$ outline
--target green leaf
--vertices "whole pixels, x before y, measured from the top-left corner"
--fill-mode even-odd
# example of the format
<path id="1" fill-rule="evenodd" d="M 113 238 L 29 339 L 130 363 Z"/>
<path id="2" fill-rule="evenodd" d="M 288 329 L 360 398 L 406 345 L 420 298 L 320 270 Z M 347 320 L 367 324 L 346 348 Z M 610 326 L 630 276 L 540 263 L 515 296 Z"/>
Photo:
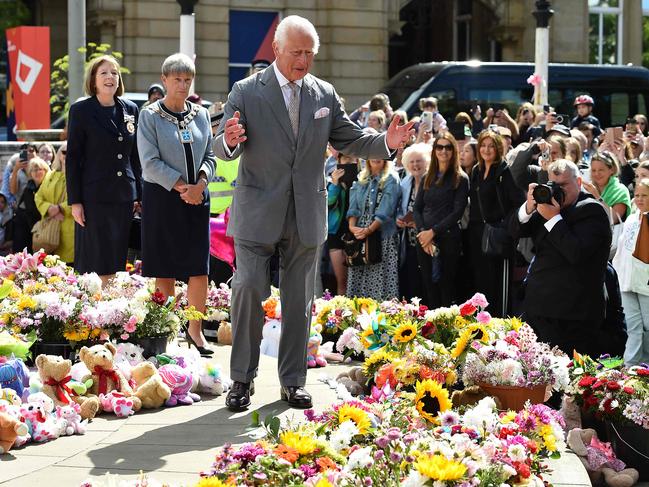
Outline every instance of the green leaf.
<path id="1" fill-rule="evenodd" d="M 10 294 L 12 290 L 14 285 L 13 281 L 6 279 L 5 279 L 0 287 L 0 299 L 4 299 L 5 298 Z"/>
<path id="2" fill-rule="evenodd" d="M 259 412 L 256 410 L 252 412 L 251 417 L 251 422 L 250 427 L 253 428 L 257 428 L 261 425 L 259 421 L 260 417 Z"/>
<path id="3" fill-rule="evenodd" d="M 554 459 L 558 459 L 562 456 L 561 455 L 559 451 L 554 451 L 550 456 L 550 458 Z"/>
<path id="4" fill-rule="evenodd" d="M 275 437 L 278 437 L 280 428 L 281 426 L 281 422 L 279 418 L 275 416 L 273 416 L 270 423 L 270 430 L 271 434 Z"/>

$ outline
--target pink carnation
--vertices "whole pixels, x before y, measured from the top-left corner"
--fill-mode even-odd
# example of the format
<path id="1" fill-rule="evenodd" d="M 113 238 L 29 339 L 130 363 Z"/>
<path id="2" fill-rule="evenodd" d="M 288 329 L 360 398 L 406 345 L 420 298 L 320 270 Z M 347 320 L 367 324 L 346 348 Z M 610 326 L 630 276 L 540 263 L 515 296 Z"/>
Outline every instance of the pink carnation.
<path id="1" fill-rule="evenodd" d="M 131 333 L 135 332 L 137 323 L 137 319 L 135 316 L 131 316 L 128 321 L 124 326 L 124 330 L 129 333 Z"/>
<path id="2" fill-rule="evenodd" d="M 120 335 L 120 338 L 123 340 L 128 340 L 130 336 L 128 333 L 124 333 Z"/>
<path id="3" fill-rule="evenodd" d="M 487 312 L 486 311 L 482 311 L 477 314 L 476 318 L 478 322 L 485 324 L 489 323 L 491 319 L 491 315 Z"/>
<path id="4" fill-rule="evenodd" d="M 480 293 L 475 293 L 473 297 L 469 301 L 475 306 L 483 309 L 487 307 L 489 304 L 484 294 Z"/>

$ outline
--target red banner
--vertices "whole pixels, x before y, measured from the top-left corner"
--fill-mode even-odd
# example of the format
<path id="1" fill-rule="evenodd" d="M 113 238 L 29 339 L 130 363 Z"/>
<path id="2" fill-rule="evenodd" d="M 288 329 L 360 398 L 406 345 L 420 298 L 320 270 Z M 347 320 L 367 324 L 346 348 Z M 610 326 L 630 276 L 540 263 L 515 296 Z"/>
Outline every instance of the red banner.
<path id="1" fill-rule="evenodd" d="M 6 30 L 7 48 L 10 67 L 10 79 L 8 83 L 8 110 L 13 103 L 17 130 L 40 129 L 50 128 L 50 52 L 49 27 L 39 27 L 23 26 Z"/>

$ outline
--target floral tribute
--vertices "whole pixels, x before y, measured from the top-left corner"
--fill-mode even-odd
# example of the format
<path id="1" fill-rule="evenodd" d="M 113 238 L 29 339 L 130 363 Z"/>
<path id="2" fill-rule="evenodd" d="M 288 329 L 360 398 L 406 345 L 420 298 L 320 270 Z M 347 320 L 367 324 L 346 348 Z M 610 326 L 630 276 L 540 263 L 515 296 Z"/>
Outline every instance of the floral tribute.
<path id="1" fill-rule="evenodd" d="M 58 342 L 67 341 L 72 343 L 113 339 L 123 339 L 160 336 L 172 337 L 177 333 L 181 321 L 186 320 L 185 311 L 174 299 L 167 299 L 153 288 L 154 281 L 128 272 L 119 273 L 109 286 L 103 289 L 100 278 L 94 273 L 78 275 L 56 256 L 39 251 L 32 255 L 25 252 L 0 257 L 0 276 L 9 287 L 7 295 L 0 303 L 0 332 L 6 331 L 16 338 L 34 334 L 42 341 Z"/>
<path id="2" fill-rule="evenodd" d="M 412 486 L 434 485 L 438 486 L 517 485 L 540 485 L 544 468 L 541 460 L 550 456 L 556 457 L 563 446 L 563 421 L 558 413 L 543 405 L 528 406 L 520 412 L 498 412 L 492 398 L 485 398 L 476 405 L 461 412 L 451 410 L 447 390 L 438 382 L 429 379 L 417 383 L 417 393 L 396 393 L 382 400 L 348 401 L 339 403 L 318 414 L 311 410 L 305 411 L 305 420 L 281 427 L 277 418 L 266 419 L 263 438 L 238 447 L 224 446 L 217 455 L 212 467 L 203 473 L 199 485 L 274 485 L 341 486 L 363 485 Z"/>
<path id="3" fill-rule="evenodd" d="M 584 412 L 593 414 L 597 419 L 612 421 L 619 423 L 634 424 L 649 430 L 649 365 L 643 364 L 629 367 L 625 367 L 622 359 L 612 358 L 605 355 L 596 360 L 586 355 L 582 355 L 575 352 L 572 361 L 569 365 L 569 372 L 571 381 L 567 391 Z"/>

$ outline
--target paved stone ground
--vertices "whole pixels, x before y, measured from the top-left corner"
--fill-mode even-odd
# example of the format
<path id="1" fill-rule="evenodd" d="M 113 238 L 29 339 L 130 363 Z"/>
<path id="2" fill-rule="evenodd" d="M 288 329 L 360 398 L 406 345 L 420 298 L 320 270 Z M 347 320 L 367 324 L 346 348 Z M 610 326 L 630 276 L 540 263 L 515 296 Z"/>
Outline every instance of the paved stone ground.
<path id="1" fill-rule="evenodd" d="M 194 405 L 139 412 L 125 420 L 106 415 L 97 418 L 89 425 L 87 435 L 65 437 L 43 444 L 30 444 L 0 457 L 0 485 L 21 487 L 43 485 L 58 487 L 76 486 L 89 477 L 99 477 L 109 472 L 128 478 L 136 478 L 142 469 L 158 480 L 189 487 L 198 481 L 198 472 L 210 466 L 217 448 L 225 443 L 242 443 L 248 441 L 245 430 L 250 424 L 252 411 L 258 410 L 262 418 L 273 412 L 283 417 L 302 417 L 302 411 L 288 409 L 286 403 L 280 400 L 276 360 L 262 355 L 251 410 L 241 413 L 232 413 L 224 407 L 224 397 L 205 397 L 203 401 Z M 551 465 L 554 470 L 550 480 L 557 486 L 591 486 L 585 471 L 575 455 L 568 453 Z M 349 367 L 345 365 L 330 365 L 325 368 L 308 370 L 307 388 L 313 396 L 315 409 L 320 410 L 336 400 L 335 392 L 317 379 L 323 374 L 334 376 Z M 215 345 L 215 361 L 228 373 L 231 347 Z"/>

